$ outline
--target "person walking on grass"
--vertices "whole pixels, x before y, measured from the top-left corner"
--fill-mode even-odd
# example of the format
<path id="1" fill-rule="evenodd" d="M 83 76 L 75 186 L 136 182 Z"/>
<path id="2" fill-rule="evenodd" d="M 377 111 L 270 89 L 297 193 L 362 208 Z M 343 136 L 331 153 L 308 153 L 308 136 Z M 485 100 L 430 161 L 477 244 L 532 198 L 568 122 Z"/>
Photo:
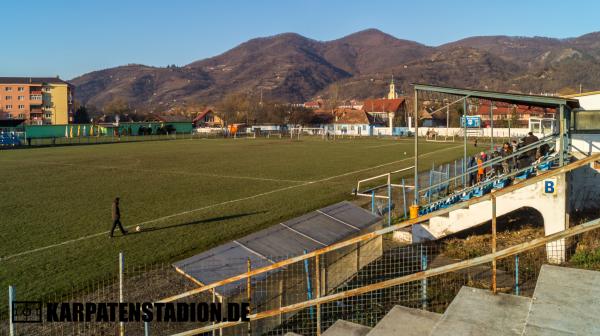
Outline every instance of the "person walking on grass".
<path id="1" fill-rule="evenodd" d="M 122 234 L 124 235 L 128 234 L 127 233 L 126 229 L 125 231 L 120 220 L 120 216 L 119 197 L 116 197 L 113 202 L 112 207 L 112 214 L 113 224 L 110 233 L 109 237 L 112 238 L 114 233 L 115 228 L 118 226 Z"/>

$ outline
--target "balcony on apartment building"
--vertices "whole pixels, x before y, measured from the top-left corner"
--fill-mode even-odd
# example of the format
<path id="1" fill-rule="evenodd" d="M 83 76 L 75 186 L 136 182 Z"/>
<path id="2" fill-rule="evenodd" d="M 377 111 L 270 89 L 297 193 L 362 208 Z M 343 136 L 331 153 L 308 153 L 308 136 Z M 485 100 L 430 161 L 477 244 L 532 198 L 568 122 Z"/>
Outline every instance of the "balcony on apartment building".
<path id="1" fill-rule="evenodd" d="M 40 87 L 30 87 L 29 94 L 30 103 L 34 105 L 41 105 L 43 100 L 42 88 Z"/>
<path id="2" fill-rule="evenodd" d="M 45 112 L 40 108 L 31 108 L 30 110 L 30 114 L 42 114 Z"/>

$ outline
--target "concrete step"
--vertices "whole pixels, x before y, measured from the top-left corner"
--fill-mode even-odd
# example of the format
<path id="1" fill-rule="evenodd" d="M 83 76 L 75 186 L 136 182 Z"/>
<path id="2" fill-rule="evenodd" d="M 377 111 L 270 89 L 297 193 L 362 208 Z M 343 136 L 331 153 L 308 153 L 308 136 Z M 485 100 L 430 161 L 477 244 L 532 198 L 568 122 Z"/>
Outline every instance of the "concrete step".
<path id="1" fill-rule="evenodd" d="M 337 320 L 334 324 L 323 333 L 322 332 L 322 336 L 366 336 L 371 329 L 372 328 L 361 325 L 343 320 Z"/>
<path id="2" fill-rule="evenodd" d="M 600 272 L 576 269 L 547 265 L 543 265 L 538 278 L 529 315 L 527 319 L 524 335 L 530 336 L 537 335 L 600 335 Z"/>
<path id="3" fill-rule="evenodd" d="M 520 335 L 523 331 L 531 302 L 529 298 L 503 294 L 494 295 L 488 290 L 477 289 L 464 286 L 459 292 L 432 331 L 431 336 L 439 336 L 484 335 L 491 336 Z"/>
<path id="4" fill-rule="evenodd" d="M 439 320 L 442 315 L 422 310 L 404 307 L 402 306 L 395 306 L 377 324 L 366 336 L 391 336 L 395 335 L 412 336 L 421 336 L 428 335 Z"/>

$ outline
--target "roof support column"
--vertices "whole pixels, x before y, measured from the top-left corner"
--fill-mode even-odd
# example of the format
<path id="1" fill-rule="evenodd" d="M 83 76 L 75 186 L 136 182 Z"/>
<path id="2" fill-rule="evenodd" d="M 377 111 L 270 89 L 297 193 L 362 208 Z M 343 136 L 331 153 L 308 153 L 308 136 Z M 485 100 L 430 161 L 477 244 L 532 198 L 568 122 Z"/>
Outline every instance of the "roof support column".
<path id="1" fill-rule="evenodd" d="M 490 101 L 490 119 L 491 137 L 491 150 L 494 151 L 494 124 L 493 113 L 494 105 L 493 101 Z"/>
<path id="2" fill-rule="evenodd" d="M 414 96 L 414 112 L 413 116 L 414 122 L 414 132 L 415 130 L 414 139 L 414 196 L 414 205 L 418 205 L 419 201 L 418 186 L 418 158 L 419 154 L 418 149 L 418 91 L 415 87 Z"/>
<path id="3" fill-rule="evenodd" d="M 466 121 L 467 113 L 467 98 L 466 96 L 463 100 L 463 138 L 464 139 L 463 146 L 463 158 L 462 181 L 463 187 L 466 187 L 466 178 L 465 174 L 467 170 L 467 119 Z"/>
<path id="4" fill-rule="evenodd" d="M 559 166 L 563 167 L 564 163 L 565 143 L 565 120 L 564 105 L 560 103 L 559 108 L 559 147 L 560 151 L 559 156 Z"/>

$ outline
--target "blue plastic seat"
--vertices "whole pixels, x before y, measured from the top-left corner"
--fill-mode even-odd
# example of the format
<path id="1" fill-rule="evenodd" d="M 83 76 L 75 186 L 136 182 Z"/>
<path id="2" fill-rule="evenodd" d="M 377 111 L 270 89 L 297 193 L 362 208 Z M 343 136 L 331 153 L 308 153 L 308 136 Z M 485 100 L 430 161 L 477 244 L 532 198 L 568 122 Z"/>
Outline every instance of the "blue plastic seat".
<path id="1" fill-rule="evenodd" d="M 533 168 L 528 168 L 519 174 L 515 176 L 515 179 L 522 180 L 528 179 L 528 178 L 532 176 L 533 172 Z"/>

